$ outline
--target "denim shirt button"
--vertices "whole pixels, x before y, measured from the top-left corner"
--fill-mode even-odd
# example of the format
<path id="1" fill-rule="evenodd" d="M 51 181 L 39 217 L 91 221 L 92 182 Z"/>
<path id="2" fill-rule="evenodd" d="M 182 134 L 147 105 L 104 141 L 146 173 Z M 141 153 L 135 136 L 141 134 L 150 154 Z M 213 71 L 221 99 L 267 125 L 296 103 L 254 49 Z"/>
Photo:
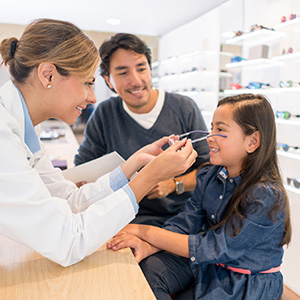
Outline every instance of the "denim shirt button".
<path id="1" fill-rule="evenodd" d="M 219 198 L 220 200 L 223 199 L 223 195 L 220 195 Z"/>
<path id="2" fill-rule="evenodd" d="M 214 219 L 215 217 L 214 213 L 213 215 L 212 213 L 211 218 Z"/>
<path id="3" fill-rule="evenodd" d="M 234 180 L 232 178 L 229 180 L 232 184 Z"/>
<path id="4" fill-rule="evenodd" d="M 193 256 L 189 259 L 193 262 L 195 261 L 195 257 Z"/>

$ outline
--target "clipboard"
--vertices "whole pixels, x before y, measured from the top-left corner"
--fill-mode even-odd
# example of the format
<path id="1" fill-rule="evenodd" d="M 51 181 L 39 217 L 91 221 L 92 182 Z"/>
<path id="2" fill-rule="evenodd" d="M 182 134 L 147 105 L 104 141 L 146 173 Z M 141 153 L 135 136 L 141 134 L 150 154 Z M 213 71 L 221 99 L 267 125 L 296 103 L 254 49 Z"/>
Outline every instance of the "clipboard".
<path id="1" fill-rule="evenodd" d="M 100 177 L 112 171 L 117 167 L 122 164 L 125 160 L 115 151 L 113 152 L 93 160 L 77 166 L 62 171 L 63 176 L 67 179 L 75 183 L 82 181 L 90 182 L 94 182 Z"/>

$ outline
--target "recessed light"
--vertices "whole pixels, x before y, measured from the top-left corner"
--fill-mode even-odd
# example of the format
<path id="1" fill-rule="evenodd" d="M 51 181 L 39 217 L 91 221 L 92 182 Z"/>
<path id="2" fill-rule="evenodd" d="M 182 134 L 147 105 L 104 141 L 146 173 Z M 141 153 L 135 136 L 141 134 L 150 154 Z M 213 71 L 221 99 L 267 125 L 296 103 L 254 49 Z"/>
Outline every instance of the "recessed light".
<path id="1" fill-rule="evenodd" d="M 109 24 L 114 25 L 118 25 L 122 22 L 118 19 L 112 19 L 114 18 L 110 19 L 106 19 L 108 20 L 106 22 Z"/>

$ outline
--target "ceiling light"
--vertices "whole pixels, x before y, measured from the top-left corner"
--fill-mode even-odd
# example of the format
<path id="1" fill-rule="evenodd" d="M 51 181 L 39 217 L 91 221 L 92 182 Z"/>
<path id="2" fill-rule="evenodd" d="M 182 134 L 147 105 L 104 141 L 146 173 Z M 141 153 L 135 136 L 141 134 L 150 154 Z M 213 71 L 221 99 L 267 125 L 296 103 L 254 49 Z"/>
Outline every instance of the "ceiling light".
<path id="1" fill-rule="evenodd" d="M 116 19 L 110 18 L 112 19 L 107 19 L 107 21 L 106 22 L 111 25 L 118 25 L 122 22 L 118 19 Z"/>

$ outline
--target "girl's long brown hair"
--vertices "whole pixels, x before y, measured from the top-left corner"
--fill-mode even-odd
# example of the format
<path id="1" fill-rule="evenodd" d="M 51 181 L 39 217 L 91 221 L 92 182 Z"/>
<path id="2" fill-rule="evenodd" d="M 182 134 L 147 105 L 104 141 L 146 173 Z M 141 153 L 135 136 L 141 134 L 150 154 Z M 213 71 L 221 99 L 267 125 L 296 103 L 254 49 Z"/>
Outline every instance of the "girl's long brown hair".
<path id="1" fill-rule="evenodd" d="M 291 227 L 289 205 L 288 198 L 285 190 L 283 184 L 278 165 L 276 150 L 276 131 L 274 114 L 271 106 L 268 100 L 263 95 L 245 94 L 234 96 L 223 98 L 218 103 L 218 107 L 225 104 L 231 104 L 233 111 L 233 117 L 235 121 L 242 129 L 245 135 L 248 136 L 258 130 L 260 134 L 260 145 L 258 149 L 245 157 L 241 171 L 242 177 L 242 181 L 234 193 L 229 203 L 229 206 L 223 219 L 216 225 L 212 228 L 218 228 L 230 221 L 234 235 L 237 235 L 241 229 L 243 217 L 245 219 L 245 213 L 247 197 L 255 185 L 259 183 L 262 184 L 269 182 L 273 184 L 274 188 L 274 193 L 277 197 L 277 201 L 270 212 L 270 217 L 273 221 L 274 213 L 285 210 L 285 228 L 284 237 L 281 245 L 289 244 L 291 237 Z M 238 226 L 235 225 L 234 218 L 238 219 Z"/>

